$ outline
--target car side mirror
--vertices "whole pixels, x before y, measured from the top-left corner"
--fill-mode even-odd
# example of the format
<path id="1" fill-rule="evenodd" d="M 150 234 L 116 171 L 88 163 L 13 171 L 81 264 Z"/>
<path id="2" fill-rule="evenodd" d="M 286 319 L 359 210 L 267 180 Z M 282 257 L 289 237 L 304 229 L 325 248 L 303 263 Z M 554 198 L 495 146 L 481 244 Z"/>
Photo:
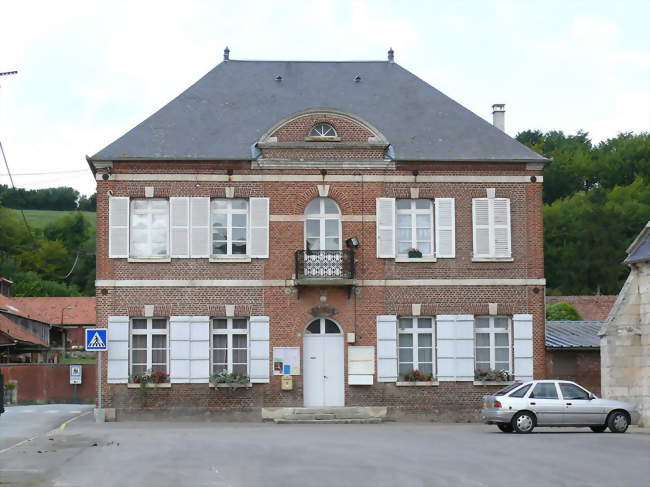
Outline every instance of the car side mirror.
<path id="1" fill-rule="evenodd" d="M 589 400 L 597 399 L 597 396 L 593 393 L 590 392 L 589 395 Z"/>

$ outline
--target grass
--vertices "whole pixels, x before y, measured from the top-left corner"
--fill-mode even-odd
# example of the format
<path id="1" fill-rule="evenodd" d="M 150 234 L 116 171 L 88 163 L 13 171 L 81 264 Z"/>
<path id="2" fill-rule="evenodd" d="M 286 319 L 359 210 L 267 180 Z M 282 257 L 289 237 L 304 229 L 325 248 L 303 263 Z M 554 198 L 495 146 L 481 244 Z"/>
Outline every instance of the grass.
<path id="1" fill-rule="evenodd" d="M 73 215 L 75 211 L 38 210 L 23 210 L 28 223 L 34 228 L 43 228 L 50 223 L 65 215 Z M 94 229 L 96 225 L 96 213 L 94 212 L 83 211 L 81 212 Z M 13 210 L 17 214 L 20 218 L 20 210 Z"/>

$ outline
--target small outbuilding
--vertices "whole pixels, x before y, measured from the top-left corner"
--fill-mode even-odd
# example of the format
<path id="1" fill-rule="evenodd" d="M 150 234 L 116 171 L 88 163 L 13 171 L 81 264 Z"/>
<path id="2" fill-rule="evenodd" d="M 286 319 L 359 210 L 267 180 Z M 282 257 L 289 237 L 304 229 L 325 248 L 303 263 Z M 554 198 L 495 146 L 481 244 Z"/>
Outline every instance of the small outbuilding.
<path id="1" fill-rule="evenodd" d="M 546 321 L 546 350 L 547 378 L 575 381 L 600 396 L 601 391 L 600 338 L 598 334 L 605 322 L 601 321 Z"/>

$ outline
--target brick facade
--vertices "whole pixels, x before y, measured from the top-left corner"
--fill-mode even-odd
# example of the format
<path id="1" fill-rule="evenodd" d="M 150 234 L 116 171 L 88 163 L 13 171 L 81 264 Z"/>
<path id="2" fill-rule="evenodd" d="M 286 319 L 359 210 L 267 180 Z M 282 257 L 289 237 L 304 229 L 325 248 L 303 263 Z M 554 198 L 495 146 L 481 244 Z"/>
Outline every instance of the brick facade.
<path id="1" fill-rule="evenodd" d="M 275 221 L 274 216 L 302 216 L 308 202 L 318 196 L 317 182 L 263 182 L 105 181 L 98 181 L 97 222 L 97 280 L 217 279 L 292 280 L 294 272 L 294 251 L 304 248 L 303 221 Z M 367 280 L 475 278 L 536 279 L 543 278 L 541 183 L 434 183 L 338 182 L 328 181 L 330 197 L 339 204 L 343 216 L 342 239 L 357 236 L 361 243 L 356 255 L 357 278 Z M 339 287 L 306 288 L 298 295 L 295 286 L 227 288 L 195 287 L 97 287 L 97 326 L 105 326 L 109 315 L 142 315 L 143 304 L 154 304 L 156 316 L 219 316 L 226 304 L 236 304 L 236 316 L 269 315 L 271 326 L 271 346 L 302 346 L 302 338 L 298 336 L 313 316 L 309 312 L 326 296 L 326 304 L 336 309 L 335 319 L 346 333 L 356 332 L 356 345 L 376 346 L 376 316 L 386 314 L 410 315 L 412 303 L 422 304 L 422 315 L 455 314 L 488 314 L 488 303 L 497 303 L 499 314 L 531 313 L 534 321 L 534 376 L 543 377 L 546 369 L 544 349 L 544 286 L 362 286 L 348 298 L 348 290 Z M 147 263 L 107 258 L 108 195 L 144 197 L 144 186 L 153 187 L 155 197 L 188 196 L 224 197 L 225 187 L 234 187 L 236 197 L 263 196 L 270 198 L 270 257 L 245 263 L 212 263 L 205 259 L 173 259 L 169 262 Z M 376 231 L 374 221 L 346 221 L 347 216 L 375 217 L 376 198 L 384 196 L 408 197 L 411 188 L 418 188 L 423 198 L 454 197 L 456 202 L 456 258 L 429 263 L 400 262 L 376 258 Z M 171 388 L 156 390 L 147 395 L 146 407 L 167 407 L 248 408 L 302 405 L 302 376 L 294 377 L 294 391 L 280 391 L 280 376 L 272 376 L 269 384 L 255 384 L 252 388 L 233 391 L 208 388 L 207 384 L 173 384 Z M 390 405 L 406 412 L 438 412 L 451 409 L 474 410 L 489 387 L 463 383 L 442 383 L 437 387 L 403 388 L 390 384 L 376 383 L 372 386 L 346 386 L 345 405 Z M 511 198 L 513 262 L 472 262 L 472 198 L 485 196 L 487 188 L 495 188 L 497 197 Z M 418 167 L 419 175 L 483 174 L 488 176 L 509 175 L 539 175 L 520 166 L 518 172 L 492 164 L 493 170 L 487 172 L 481 163 L 464 164 L 461 171 L 453 164 L 412 163 L 408 170 L 373 172 L 393 176 L 412 176 L 413 167 Z M 141 403 L 137 392 L 122 385 L 106 384 L 104 399 L 106 406 L 129 409 Z M 198 166 L 194 164 L 145 162 L 146 174 L 196 174 Z M 141 167 L 134 163 L 114 163 L 115 174 L 135 173 Z M 320 171 L 275 171 L 264 171 L 266 176 L 294 174 L 320 175 Z M 350 170 L 329 170 L 327 176 L 352 175 Z M 259 171 L 238 168 L 236 175 L 257 175 Z"/>

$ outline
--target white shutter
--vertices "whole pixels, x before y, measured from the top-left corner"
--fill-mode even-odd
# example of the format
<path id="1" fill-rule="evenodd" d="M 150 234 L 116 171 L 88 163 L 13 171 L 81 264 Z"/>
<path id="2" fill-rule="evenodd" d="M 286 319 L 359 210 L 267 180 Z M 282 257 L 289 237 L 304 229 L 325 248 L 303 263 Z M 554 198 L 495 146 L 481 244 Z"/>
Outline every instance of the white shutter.
<path id="1" fill-rule="evenodd" d="M 511 255 L 511 240 L 510 217 L 510 200 L 506 198 L 491 199 L 493 207 L 494 248 L 493 256 L 509 258 Z"/>
<path id="2" fill-rule="evenodd" d="M 377 198 L 376 203 L 376 208 L 377 258 L 395 258 L 395 198 Z"/>
<path id="3" fill-rule="evenodd" d="M 109 197 L 109 258 L 128 258 L 129 254 L 129 197 Z"/>
<path id="4" fill-rule="evenodd" d="M 437 258 L 455 258 L 455 202 L 454 198 L 435 198 L 435 245 Z"/>
<path id="5" fill-rule="evenodd" d="M 249 256 L 256 258 L 269 258 L 269 207 L 270 205 L 269 198 L 250 198 L 249 203 L 250 211 L 249 240 Z"/>
<path id="6" fill-rule="evenodd" d="M 490 257 L 491 248 L 490 241 L 490 206 L 488 198 L 476 198 L 472 200 L 473 210 L 473 251 L 474 257 Z"/>
<path id="7" fill-rule="evenodd" d="M 171 257 L 180 258 L 187 258 L 190 254 L 189 250 L 190 234 L 189 228 L 190 216 L 189 197 L 170 197 L 170 219 L 171 241 Z"/>
<path id="8" fill-rule="evenodd" d="M 210 322 L 209 317 L 170 316 L 170 379 L 172 383 L 208 383 L 210 372 Z"/>
<path id="9" fill-rule="evenodd" d="M 210 364 L 210 319 L 206 316 L 196 316 L 191 318 L 190 333 L 190 382 L 195 383 L 208 383 L 211 369 Z"/>
<path id="10" fill-rule="evenodd" d="M 513 319 L 514 357 L 514 372 L 516 380 L 525 381 L 533 380 L 533 318 L 531 314 L 514 314 Z"/>
<path id="11" fill-rule="evenodd" d="M 191 317 L 187 316 L 171 316 L 169 323 L 170 371 L 170 381 L 173 383 L 184 383 L 189 382 L 190 376 L 190 329 Z"/>
<path id="12" fill-rule="evenodd" d="M 397 315 L 379 315 L 376 319 L 377 353 L 377 382 L 396 382 L 398 375 L 397 340 Z"/>
<path id="13" fill-rule="evenodd" d="M 437 358 L 437 377 L 439 381 L 472 381 L 474 377 L 474 321 L 472 315 L 437 315 L 436 320 Z"/>
<path id="14" fill-rule="evenodd" d="M 251 383 L 269 383 L 270 379 L 269 340 L 270 333 L 269 320 L 269 316 L 251 316 L 250 321 L 250 379 Z"/>
<path id="15" fill-rule="evenodd" d="M 129 377 L 129 363 L 128 359 L 129 355 L 129 316 L 108 316 L 108 323 L 107 339 L 108 345 L 108 364 L 107 383 L 128 383 Z"/>
<path id="16" fill-rule="evenodd" d="M 194 258 L 207 258 L 210 254 L 210 197 L 194 197 L 190 199 L 190 219 L 191 223 L 190 240 L 190 255 Z"/>

